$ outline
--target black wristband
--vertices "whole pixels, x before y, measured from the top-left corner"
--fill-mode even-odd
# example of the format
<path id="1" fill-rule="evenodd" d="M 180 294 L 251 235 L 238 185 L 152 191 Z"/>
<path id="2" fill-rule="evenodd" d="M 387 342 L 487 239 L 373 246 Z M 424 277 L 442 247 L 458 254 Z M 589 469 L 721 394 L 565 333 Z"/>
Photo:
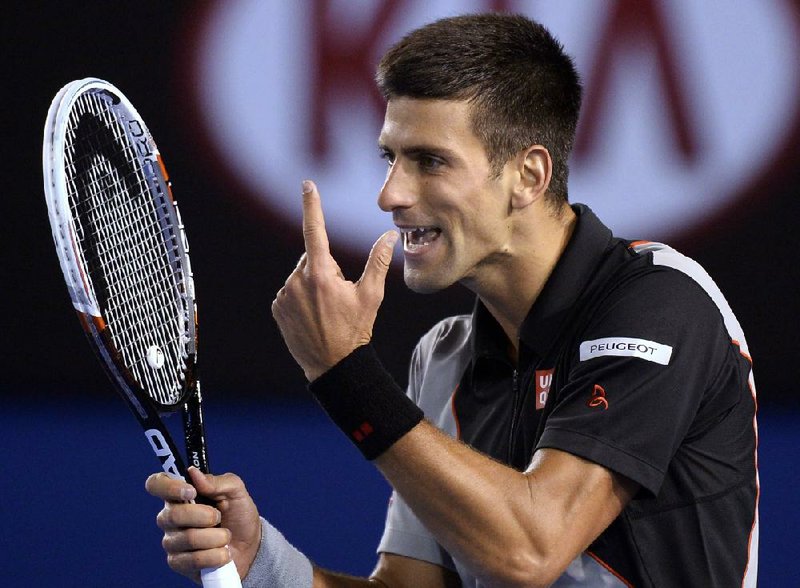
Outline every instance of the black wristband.
<path id="1" fill-rule="evenodd" d="M 308 385 L 309 390 L 333 421 L 369 460 L 375 459 L 420 422 L 424 417 L 422 410 L 408 397 L 384 368 L 371 345 L 365 345 L 358 348 L 332 368 Z"/>

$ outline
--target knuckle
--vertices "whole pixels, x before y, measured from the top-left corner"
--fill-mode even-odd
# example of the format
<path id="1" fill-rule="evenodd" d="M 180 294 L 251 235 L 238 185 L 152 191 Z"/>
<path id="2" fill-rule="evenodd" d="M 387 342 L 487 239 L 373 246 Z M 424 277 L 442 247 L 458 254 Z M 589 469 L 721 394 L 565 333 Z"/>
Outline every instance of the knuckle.
<path id="1" fill-rule="evenodd" d="M 184 561 L 185 559 L 182 554 L 180 555 L 176 554 L 168 553 L 167 558 L 167 562 L 169 567 L 173 570 L 177 572 L 182 572 L 184 568 Z"/>
<path id="2" fill-rule="evenodd" d="M 306 270 L 304 268 L 296 270 L 289 275 L 280 291 L 285 296 L 290 293 L 294 289 L 297 282 L 300 278 L 300 276 L 304 274 Z"/>
<path id="3" fill-rule="evenodd" d="M 145 484 L 145 488 L 147 492 L 152 494 L 155 489 L 158 474 L 152 474 L 147 477 Z"/>
<path id="4" fill-rule="evenodd" d="M 149 475 L 145 482 L 145 488 L 148 493 L 154 496 L 162 498 L 166 498 L 166 488 L 163 480 L 166 478 L 166 473 L 160 472 Z"/>
<path id="5" fill-rule="evenodd" d="M 161 543 L 162 549 L 169 555 L 176 555 L 184 551 L 183 547 L 185 542 L 181 538 L 181 536 L 175 533 L 167 532 L 162 538 Z"/>
<path id="6" fill-rule="evenodd" d="M 156 519 L 156 523 L 158 527 L 163 530 L 169 529 L 173 526 L 170 513 L 166 507 L 157 514 Z"/>
<path id="7" fill-rule="evenodd" d="M 221 475 L 225 482 L 233 486 L 242 486 L 243 484 L 242 480 L 239 475 L 231 472 L 227 472 Z"/>
<path id="8" fill-rule="evenodd" d="M 227 563 L 231 559 L 229 551 L 227 547 L 222 547 L 213 550 L 213 567 L 218 567 L 223 565 Z"/>
<path id="9" fill-rule="evenodd" d="M 190 528 L 183 531 L 182 535 L 181 544 L 185 546 L 186 550 L 193 550 L 198 549 L 200 545 L 199 540 L 198 534 L 198 530 Z"/>
<path id="10" fill-rule="evenodd" d="M 213 527 L 221 522 L 221 512 L 217 509 L 210 506 L 206 506 L 206 516 L 205 527 Z"/>

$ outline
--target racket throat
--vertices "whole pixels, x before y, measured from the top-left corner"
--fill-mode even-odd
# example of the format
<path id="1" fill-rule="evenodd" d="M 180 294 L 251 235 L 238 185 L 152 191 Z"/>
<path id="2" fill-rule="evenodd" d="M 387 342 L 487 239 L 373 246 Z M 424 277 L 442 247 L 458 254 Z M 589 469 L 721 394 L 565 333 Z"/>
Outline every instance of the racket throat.
<path id="1" fill-rule="evenodd" d="M 202 410 L 202 400 L 199 381 L 195 380 L 193 385 L 195 389 L 193 393 L 189 393 L 183 407 L 183 420 L 187 461 L 190 466 L 197 467 L 202 473 L 210 473 L 206 448 L 204 425 Z"/>

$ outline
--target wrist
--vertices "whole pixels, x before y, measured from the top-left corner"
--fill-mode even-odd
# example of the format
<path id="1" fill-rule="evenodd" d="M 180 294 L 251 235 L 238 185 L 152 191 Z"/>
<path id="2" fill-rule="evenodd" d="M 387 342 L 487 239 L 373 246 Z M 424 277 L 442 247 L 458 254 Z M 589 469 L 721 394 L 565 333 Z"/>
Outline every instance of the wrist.
<path id="1" fill-rule="evenodd" d="M 369 460 L 377 458 L 423 419 L 425 414 L 406 395 L 382 365 L 372 346 L 368 344 L 358 348 L 318 378 L 309 384 L 309 389 L 331 419 Z"/>

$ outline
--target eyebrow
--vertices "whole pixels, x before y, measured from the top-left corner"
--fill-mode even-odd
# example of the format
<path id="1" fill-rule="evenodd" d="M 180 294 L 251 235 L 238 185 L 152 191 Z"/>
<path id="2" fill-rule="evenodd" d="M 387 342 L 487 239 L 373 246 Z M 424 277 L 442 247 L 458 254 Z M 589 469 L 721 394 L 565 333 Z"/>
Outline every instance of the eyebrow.
<path id="1" fill-rule="evenodd" d="M 414 145 L 400 148 L 398 151 L 404 155 L 410 157 L 428 154 L 438 155 L 448 159 L 460 159 L 458 155 L 453 151 L 447 148 L 424 144 L 422 145 Z M 378 148 L 382 151 L 397 152 L 384 143 L 380 141 L 378 143 Z"/>

